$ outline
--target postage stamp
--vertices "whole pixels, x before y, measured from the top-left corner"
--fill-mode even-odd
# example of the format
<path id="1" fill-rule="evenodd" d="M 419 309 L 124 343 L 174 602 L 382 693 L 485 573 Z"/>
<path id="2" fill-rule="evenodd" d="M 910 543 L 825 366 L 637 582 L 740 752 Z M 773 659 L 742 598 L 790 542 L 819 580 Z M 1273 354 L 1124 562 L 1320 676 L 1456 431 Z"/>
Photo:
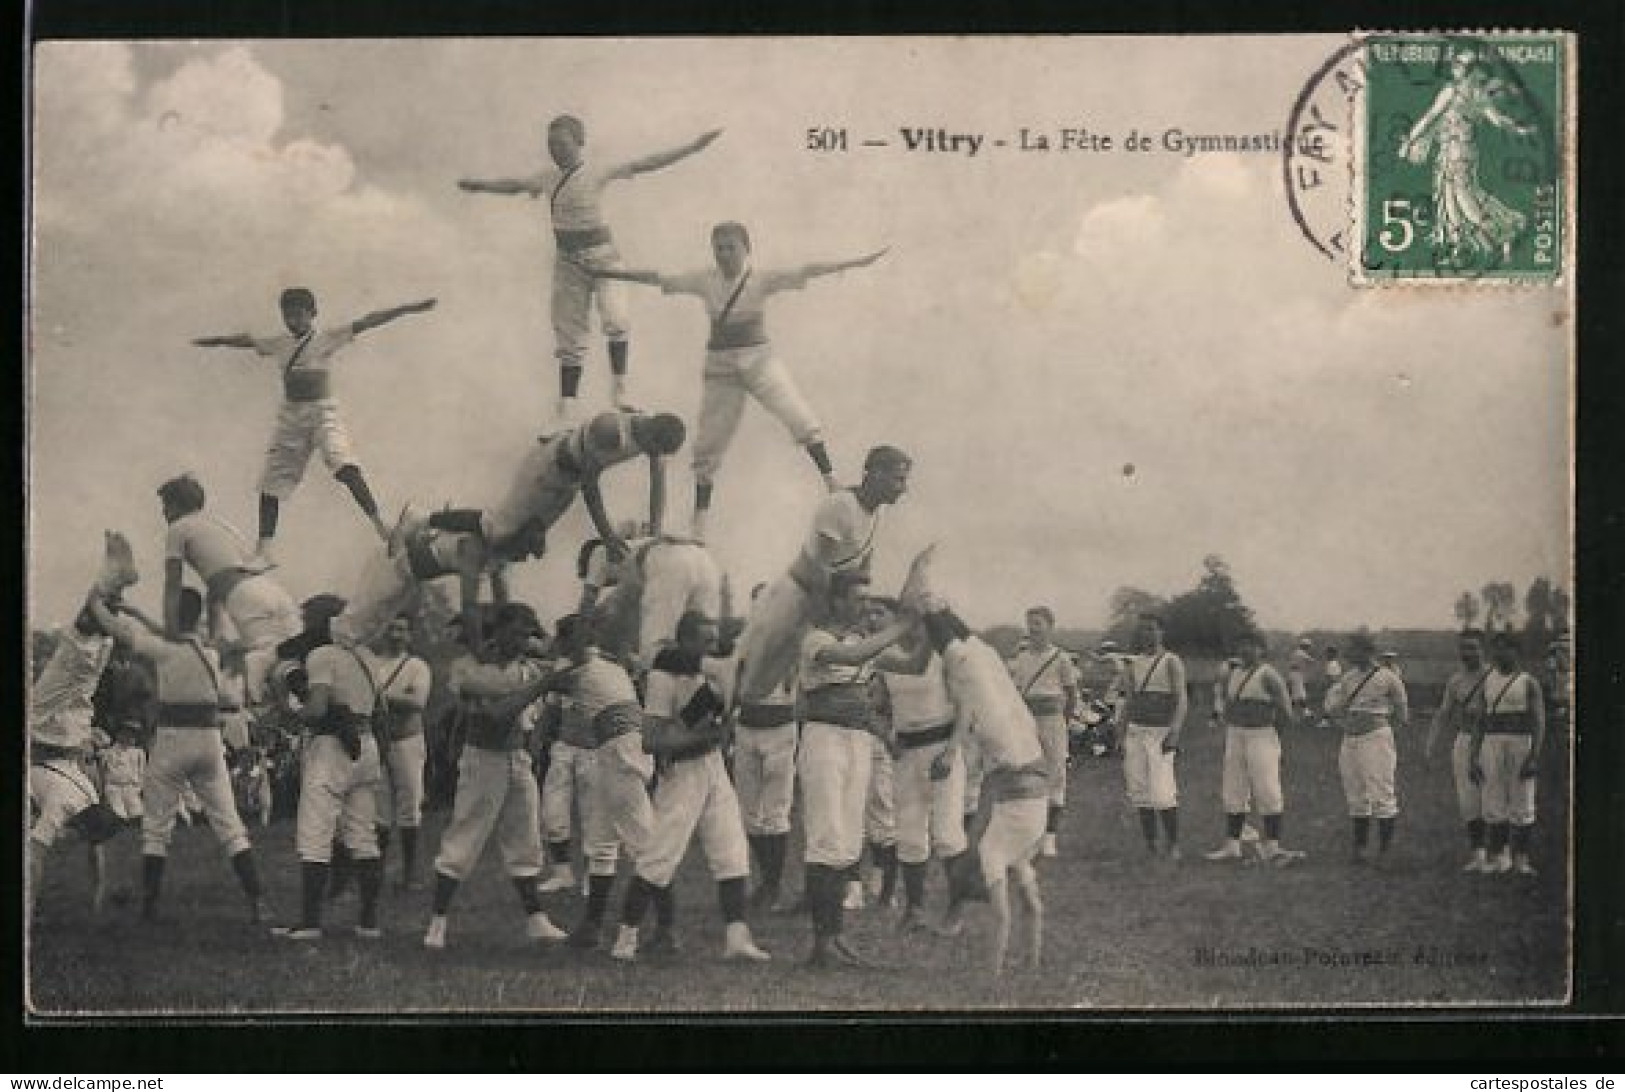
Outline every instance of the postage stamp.
<path id="1" fill-rule="evenodd" d="M 1553 282 L 1561 276 L 1567 261 L 1568 176 L 1573 162 L 1565 131 L 1569 40 L 1560 34 L 1487 34 L 1373 35 L 1364 40 L 1365 87 L 1362 106 L 1357 108 L 1354 277 L 1358 283 Z"/>

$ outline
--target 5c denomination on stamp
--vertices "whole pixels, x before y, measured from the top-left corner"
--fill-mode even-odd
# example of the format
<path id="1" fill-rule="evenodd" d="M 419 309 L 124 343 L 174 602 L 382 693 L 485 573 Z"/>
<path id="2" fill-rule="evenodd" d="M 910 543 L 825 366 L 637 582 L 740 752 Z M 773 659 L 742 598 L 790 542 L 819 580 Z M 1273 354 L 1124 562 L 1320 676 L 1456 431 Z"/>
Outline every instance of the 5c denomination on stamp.
<path id="1" fill-rule="evenodd" d="M 1356 112 L 1353 274 L 1358 283 L 1555 282 L 1567 263 L 1568 172 L 1573 159 L 1565 128 L 1569 38 L 1563 34 L 1375 34 L 1363 39 L 1364 103 Z"/>

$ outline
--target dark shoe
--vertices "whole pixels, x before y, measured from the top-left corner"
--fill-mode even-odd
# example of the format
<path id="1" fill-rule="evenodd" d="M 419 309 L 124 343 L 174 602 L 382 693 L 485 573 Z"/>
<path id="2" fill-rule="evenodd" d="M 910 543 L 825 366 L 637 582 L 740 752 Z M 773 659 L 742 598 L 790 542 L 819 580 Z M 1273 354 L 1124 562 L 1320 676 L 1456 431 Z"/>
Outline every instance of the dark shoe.
<path id="1" fill-rule="evenodd" d="M 853 949 L 845 938 L 841 936 L 837 936 L 830 939 L 828 946 L 829 953 L 836 965 L 856 969 L 871 969 L 873 964 Z"/>
<path id="2" fill-rule="evenodd" d="M 655 959 L 676 957 L 680 950 L 675 938 L 669 931 L 657 929 L 646 944 L 640 945 L 639 952 Z"/>

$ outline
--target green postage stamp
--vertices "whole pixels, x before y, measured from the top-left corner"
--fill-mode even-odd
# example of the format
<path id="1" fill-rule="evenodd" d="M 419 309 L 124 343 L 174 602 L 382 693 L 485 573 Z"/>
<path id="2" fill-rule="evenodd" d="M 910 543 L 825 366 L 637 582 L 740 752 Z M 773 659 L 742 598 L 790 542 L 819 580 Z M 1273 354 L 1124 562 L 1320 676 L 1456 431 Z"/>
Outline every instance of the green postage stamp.
<path id="1" fill-rule="evenodd" d="M 1374 34 L 1364 39 L 1365 89 L 1363 106 L 1356 108 L 1354 277 L 1360 283 L 1556 282 L 1569 262 L 1570 181 L 1574 159 L 1570 129 L 1568 36 L 1560 34 L 1496 33 L 1492 34 Z"/>

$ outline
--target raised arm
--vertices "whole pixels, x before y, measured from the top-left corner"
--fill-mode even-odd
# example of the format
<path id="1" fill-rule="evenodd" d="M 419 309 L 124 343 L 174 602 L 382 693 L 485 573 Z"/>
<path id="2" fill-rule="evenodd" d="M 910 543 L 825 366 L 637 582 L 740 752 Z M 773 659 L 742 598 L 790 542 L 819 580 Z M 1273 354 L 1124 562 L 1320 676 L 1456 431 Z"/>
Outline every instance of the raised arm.
<path id="1" fill-rule="evenodd" d="M 710 131 L 679 147 L 645 156 L 620 165 L 612 169 L 606 176 L 611 179 L 622 179 L 668 167 L 706 148 L 721 135 L 722 129 Z"/>
<path id="2" fill-rule="evenodd" d="M 252 336 L 246 333 L 206 336 L 193 339 L 191 344 L 198 347 L 213 348 L 219 347 L 243 349 L 256 349 L 256 341 Z"/>
<path id="3" fill-rule="evenodd" d="M 525 195 L 534 198 L 540 195 L 542 188 L 540 176 L 533 175 L 528 177 L 487 179 L 468 178 L 458 179 L 457 186 L 465 192 L 498 195 Z"/>
<path id="4" fill-rule="evenodd" d="M 662 276 L 658 271 L 646 269 L 637 269 L 615 268 L 582 261 L 571 256 L 568 260 L 578 268 L 596 278 L 633 282 L 654 287 L 662 287 Z"/>
<path id="5" fill-rule="evenodd" d="M 907 620 L 899 619 L 875 634 L 855 643 L 832 642 L 817 649 L 814 654 L 816 662 L 844 666 L 858 666 L 870 660 L 896 642 L 913 623 L 912 619 Z"/>
<path id="6" fill-rule="evenodd" d="M 809 263 L 801 268 L 802 275 L 808 279 L 830 275 L 873 264 L 889 252 L 890 247 L 886 247 L 861 257 L 838 261 Z"/>
<path id="7" fill-rule="evenodd" d="M 649 517 L 650 535 L 656 539 L 661 535 L 666 502 L 665 459 L 657 455 L 649 455 Z"/>
<path id="8" fill-rule="evenodd" d="M 425 312 L 435 307 L 437 303 L 436 298 L 427 298 L 419 301 L 371 312 L 355 320 L 350 324 L 353 333 L 357 335 L 407 315 Z"/>

